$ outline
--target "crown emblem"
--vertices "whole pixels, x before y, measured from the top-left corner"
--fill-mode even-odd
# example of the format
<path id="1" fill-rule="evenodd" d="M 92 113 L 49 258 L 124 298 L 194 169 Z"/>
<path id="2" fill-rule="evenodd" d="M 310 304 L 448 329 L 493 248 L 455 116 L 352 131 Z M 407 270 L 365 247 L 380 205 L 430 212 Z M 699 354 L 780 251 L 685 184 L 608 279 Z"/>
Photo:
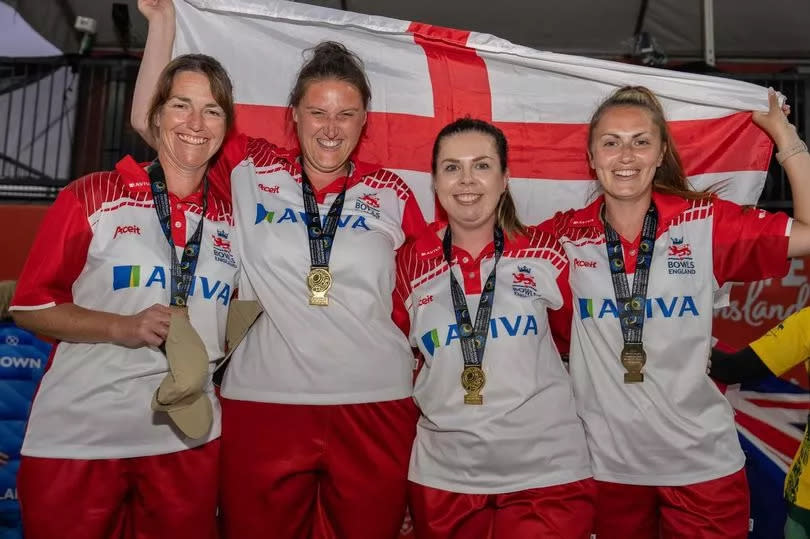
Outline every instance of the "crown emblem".
<path id="1" fill-rule="evenodd" d="M 228 233 L 221 229 L 218 229 L 217 232 L 217 236 L 221 238 L 226 239 L 228 238 Z"/>
<path id="2" fill-rule="evenodd" d="M 672 244 L 675 245 L 679 245 L 683 243 L 683 238 L 678 238 L 672 237 L 671 240 Z"/>
<path id="3" fill-rule="evenodd" d="M 519 272 L 526 273 L 531 273 L 531 269 L 528 266 L 524 265 L 519 265 L 518 268 L 517 268 Z"/>

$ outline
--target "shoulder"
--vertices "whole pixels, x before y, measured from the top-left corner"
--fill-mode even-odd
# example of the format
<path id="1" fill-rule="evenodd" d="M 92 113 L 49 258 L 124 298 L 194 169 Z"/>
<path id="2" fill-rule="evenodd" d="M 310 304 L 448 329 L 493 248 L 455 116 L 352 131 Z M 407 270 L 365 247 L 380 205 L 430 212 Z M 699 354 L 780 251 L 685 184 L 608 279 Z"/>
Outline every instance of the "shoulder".
<path id="1" fill-rule="evenodd" d="M 397 197 L 401 200 L 406 201 L 413 197 L 412 191 L 406 182 L 397 174 L 386 169 L 379 168 L 363 175 L 361 182 L 372 189 L 384 190 L 385 189 L 391 190 L 396 193 Z M 364 166 L 359 164 L 357 166 Z"/>

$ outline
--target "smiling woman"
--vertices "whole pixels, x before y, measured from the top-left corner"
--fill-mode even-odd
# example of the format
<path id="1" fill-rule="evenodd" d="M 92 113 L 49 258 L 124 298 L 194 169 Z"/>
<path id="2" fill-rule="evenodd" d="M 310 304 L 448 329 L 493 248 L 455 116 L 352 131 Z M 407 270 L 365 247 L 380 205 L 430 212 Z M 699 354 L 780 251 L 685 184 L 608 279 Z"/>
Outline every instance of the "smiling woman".
<path id="1" fill-rule="evenodd" d="M 205 177 L 233 119 L 229 77 L 217 61 L 205 55 L 189 55 L 176 58 L 159 76 L 159 91 L 152 103 L 150 116 L 158 146 L 158 160 L 141 165 L 126 155 L 113 171 L 91 174 L 67 185 L 46 216 L 22 273 L 11 309 L 19 325 L 60 340 L 35 398 L 25 436 L 18 486 L 26 538 L 104 539 L 140 536 L 206 539 L 215 538 L 220 424 L 220 408 L 211 383 L 212 362 L 224 354 L 224 328 L 238 265 L 237 253 L 222 254 L 223 243 L 231 232 L 231 205 L 210 191 Z M 220 294 L 207 293 L 207 282 Z M 77 497 L 78 483 L 86 489 Z"/>
<path id="2" fill-rule="evenodd" d="M 568 261 L 574 308 L 570 360 L 570 370 L 579 414 L 584 423 L 598 490 L 595 533 L 600 539 L 698 537 L 713 539 L 744 538 L 748 535 L 748 490 L 743 469 L 744 460 L 729 404 L 706 374 L 710 346 L 714 294 L 724 282 L 757 280 L 782 276 L 788 270 L 787 257 L 808 253 L 810 244 L 810 158 L 771 90 L 768 112 L 753 112 L 753 120 L 776 142 L 793 189 L 795 218 L 744 208 L 705 192 L 691 190 L 658 99 L 644 87 L 623 87 L 606 99 L 593 114 L 588 135 L 588 158 L 604 193 L 588 207 L 555 216 L 553 228 Z M 612 309 L 594 308 L 596 302 L 613 305 Z"/>
<path id="3" fill-rule="evenodd" d="M 264 311 L 236 349 L 222 380 L 223 436 L 221 495 L 225 536 L 242 539 L 328 536 L 390 539 L 397 535 L 405 514 L 407 468 L 417 414 L 411 397 L 414 357 L 401 329 L 408 323 L 392 306 L 395 249 L 424 227 L 424 219 L 406 182 L 380 165 L 358 162 L 353 156 L 364 129 L 371 93 L 360 58 L 338 42 L 323 42 L 309 50 L 290 94 L 290 109 L 300 149 L 289 151 L 239 133 L 229 134 L 210 175 L 212 187 L 233 197 L 236 231 L 234 243 L 243 254 L 239 299 L 257 301 Z M 169 60 L 175 28 L 173 4 L 166 0 L 140 0 L 139 6 L 151 25 L 133 101 L 132 125 L 157 147 L 169 147 L 176 162 L 184 144 L 209 137 L 204 118 L 179 119 L 167 133 L 178 133 L 166 143 L 155 139 L 145 107 L 154 88 L 156 74 Z M 192 155 L 182 150 L 186 164 L 193 161 Z"/>

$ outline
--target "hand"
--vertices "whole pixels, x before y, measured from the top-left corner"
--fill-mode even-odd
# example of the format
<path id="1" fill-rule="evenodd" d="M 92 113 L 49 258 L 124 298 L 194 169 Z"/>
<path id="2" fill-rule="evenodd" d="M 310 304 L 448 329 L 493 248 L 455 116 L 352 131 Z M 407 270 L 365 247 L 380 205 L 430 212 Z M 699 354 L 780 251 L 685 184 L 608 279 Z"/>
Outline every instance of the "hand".
<path id="1" fill-rule="evenodd" d="M 4 465 L 8 464 L 9 459 L 8 455 L 2 452 L 0 452 L 0 466 L 4 466 Z"/>
<path id="2" fill-rule="evenodd" d="M 780 94 L 771 88 L 768 91 L 769 110 L 766 112 L 754 111 L 752 115 L 753 122 L 767 133 L 774 141 L 779 149 L 785 149 L 793 145 L 798 141 L 798 137 L 795 127 L 789 123 L 787 116 L 790 111 L 790 106 L 786 103 L 780 107 L 779 102 L 779 98 Z"/>
<path id="3" fill-rule="evenodd" d="M 130 348 L 137 348 L 145 346 L 159 346 L 166 340 L 169 330 L 171 315 L 171 308 L 165 305 L 155 304 L 134 315 L 120 316 L 111 329 L 113 343 Z"/>
<path id="4" fill-rule="evenodd" d="M 159 20 L 174 22 L 175 10 L 173 0 L 138 0 L 138 8 L 150 24 Z"/>

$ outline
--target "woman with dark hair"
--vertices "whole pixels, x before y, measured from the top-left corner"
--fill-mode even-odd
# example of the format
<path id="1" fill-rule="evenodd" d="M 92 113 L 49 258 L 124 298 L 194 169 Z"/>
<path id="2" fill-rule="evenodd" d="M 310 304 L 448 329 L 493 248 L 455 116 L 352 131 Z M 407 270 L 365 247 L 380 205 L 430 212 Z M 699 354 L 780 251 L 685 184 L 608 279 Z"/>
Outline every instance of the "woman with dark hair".
<path id="1" fill-rule="evenodd" d="M 769 112 L 753 112 L 753 119 L 775 142 L 793 191 L 794 217 L 746 208 L 690 188 L 656 95 L 641 86 L 618 89 L 598 107 L 589 125 L 588 157 L 604 194 L 586 208 L 557 215 L 554 220 L 556 234 L 568 257 L 574 309 L 570 356 L 570 368 L 578 412 L 583 421 L 598 487 L 596 533 L 600 539 L 700 537 L 705 538 L 746 538 L 748 531 L 748 488 L 731 407 L 706 374 L 710 354 L 713 295 L 724 282 L 757 280 L 784 275 L 788 268 L 787 258 L 810 253 L 810 155 L 779 107 L 776 93 L 769 91 Z"/>
<path id="2" fill-rule="evenodd" d="M 233 198 L 238 243 L 245 248 L 239 298 L 258 300 L 264 311 L 235 351 L 223 379 L 222 513 L 227 536 L 242 539 L 254 537 L 301 538 L 331 535 L 343 538 L 395 538 L 404 519 L 408 457 L 414 434 L 417 413 L 411 397 L 414 360 L 408 342 L 392 318 L 396 248 L 424 227 L 424 220 L 411 191 L 402 179 L 379 166 L 351 159 L 364 129 L 371 93 L 360 59 L 339 43 L 325 42 L 311 49 L 291 92 L 290 107 L 301 152 L 282 150 L 265 141 L 238 134 L 228 138 L 216 167 L 216 180 Z M 174 12 L 171 2 L 141 0 L 141 9 L 151 24 L 133 106 L 132 124 L 145 136 L 143 98 L 151 92 L 155 70 L 168 61 L 174 33 Z"/>
<path id="3" fill-rule="evenodd" d="M 582 423 L 577 419 L 570 381 L 552 337 L 549 324 L 554 325 L 556 337 L 566 340 L 570 318 L 556 319 L 549 315 L 563 305 L 568 288 L 564 253 L 548 227 L 524 227 L 519 220 L 508 188 L 507 141 L 500 129 L 484 121 L 464 117 L 444 127 L 434 142 L 432 163 L 433 185 L 448 221 L 435 222 L 398 252 L 397 294 L 409 317 L 411 345 L 418 347 L 425 361 L 415 382 L 414 397 L 421 411 L 409 471 L 411 506 L 416 538 L 422 539 L 460 539 L 486 537 L 497 539 L 587 539 L 591 533 L 595 492 Z"/>
<path id="4" fill-rule="evenodd" d="M 230 201 L 217 199 L 206 178 L 210 160 L 218 152 L 233 117 L 230 78 L 219 63 L 206 55 L 187 55 L 176 58 L 159 75 L 148 121 L 157 142 L 158 159 L 144 167 L 126 155 L 111 172 L 93 173 L 69 184 L 59 195 L 45 217 L 21 275 L 11 307 L 15 321 L 24 328 L 59 340 L 34 400 L 24 440 L 18 487 L 26 538 L 122 539 L 132 537 L 215 538 L 219 456 L 220 408 L 211 383 L 212 361 L 223 356 L 226 318 L 239 260 L 228 244 L 232 221 Z"/>

